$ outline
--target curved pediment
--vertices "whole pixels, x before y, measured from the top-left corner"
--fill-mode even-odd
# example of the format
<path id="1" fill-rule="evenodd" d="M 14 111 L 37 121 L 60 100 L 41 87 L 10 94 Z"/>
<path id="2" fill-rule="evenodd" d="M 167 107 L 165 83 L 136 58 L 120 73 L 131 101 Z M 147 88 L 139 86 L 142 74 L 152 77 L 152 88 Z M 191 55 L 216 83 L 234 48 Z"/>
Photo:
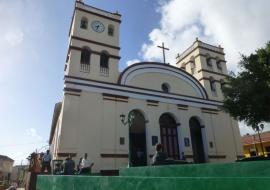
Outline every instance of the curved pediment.
<path id="1" fill-rule="evenodd" d="M 197 97 L 207 99 L 207 95 L 205 90 L 201 84 L 194 77 L 188 73 L 182 70 L 172 66 L 164 64 L 152 62 L 141 62 L 143 63 L 138 63 L 126 68 L 121 74 L 119 78 L 118 83 L 122 85 L 158 91 L 162 92 L 162 84 L 165 84 L 169 86 L 169 93 Z"/>

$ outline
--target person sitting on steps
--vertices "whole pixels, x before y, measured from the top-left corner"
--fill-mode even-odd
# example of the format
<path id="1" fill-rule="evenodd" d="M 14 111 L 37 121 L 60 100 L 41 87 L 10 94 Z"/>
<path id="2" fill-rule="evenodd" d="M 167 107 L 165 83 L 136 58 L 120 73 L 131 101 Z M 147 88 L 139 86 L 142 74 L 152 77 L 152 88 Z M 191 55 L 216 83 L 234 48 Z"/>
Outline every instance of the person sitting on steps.
<path id="1" fill-rule="evenodd" d="M 158 143 L 157 145 L 156 143 L 156 151 L 153 157 L 153 165 L 158 165 L 164 163 L 167 159 L 168 158 L 166 154 L 167 153 L 162 152 L 162 144 Z"/>

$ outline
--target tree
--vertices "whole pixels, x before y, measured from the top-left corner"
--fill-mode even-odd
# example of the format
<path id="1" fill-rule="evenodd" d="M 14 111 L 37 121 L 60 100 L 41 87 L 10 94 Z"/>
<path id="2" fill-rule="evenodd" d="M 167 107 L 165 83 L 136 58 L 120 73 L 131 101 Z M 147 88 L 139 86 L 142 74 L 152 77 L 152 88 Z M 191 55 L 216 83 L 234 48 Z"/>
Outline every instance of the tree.
<path id="1" fill-rule="evenodd" d="M 223 109 L 236 119 L 243 121 L 254 128 L 261 122 L 270 122 L 270 42 L 268 42 L 265 47 L 259 49 L 253 54 L 249 56 L 241 55 L 241 60 L 239 63 L 241 70 L 237 75 L 232 75 L 227 78 L 227 83 L 222 89 L 225 98 L 223 105 Z"/>

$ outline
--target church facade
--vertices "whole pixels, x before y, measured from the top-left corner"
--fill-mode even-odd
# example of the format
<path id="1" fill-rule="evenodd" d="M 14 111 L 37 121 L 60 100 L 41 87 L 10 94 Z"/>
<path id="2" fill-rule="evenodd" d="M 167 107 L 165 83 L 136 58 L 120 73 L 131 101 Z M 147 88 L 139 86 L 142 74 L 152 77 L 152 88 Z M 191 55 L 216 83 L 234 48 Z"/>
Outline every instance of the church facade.
<path id="1" fill-rule="evenodd" d="M 164 150 L 171 159 L 181 159 L 185 158 L 189 161 L 197 163 L 212 162 L 227 162 L 234 161 L 242 155 L 238 122 L 220 109 L 222 104 L 223 96 L 221 89 L 227 75 L 225 56 L 223 48 L 210 45 L 197 39 L 186 51 L 176 57 L 176 66 L 161 63 L 149 62 L 135 63 L 119 73 L 118 66 L 120 58 L 119 53 L 119 30 L 121 22 L 121 15 L 117 13 L 111 13 L 85 4 L 81 1 L 77 1 L 75 7 L 69 34 L 69 48 L 65 66 L 64 91 L 62 102 L 56 104 L 53 117 L 49 142 L 51 151 L 54 159 L 63 159 L 70 154 L 77 162 L 86 152 L 94 163 L 93 171 L 97 172 L 104 171 L 113 171 L 128 164 L 135 166 L 149 165 L 157 143 L 162 143 Z"/>

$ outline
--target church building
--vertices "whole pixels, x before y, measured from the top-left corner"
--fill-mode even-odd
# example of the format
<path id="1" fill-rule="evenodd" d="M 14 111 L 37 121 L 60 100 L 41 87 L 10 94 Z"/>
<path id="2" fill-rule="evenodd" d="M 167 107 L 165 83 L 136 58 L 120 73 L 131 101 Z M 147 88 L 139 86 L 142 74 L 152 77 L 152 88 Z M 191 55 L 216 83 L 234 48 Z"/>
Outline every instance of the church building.
<path id="1" fill-rule="evenodd" d="M 76 162 L 87 152 L 90 160 L 94 163 L 93 172 L 117 171 L 121 167 L 151 165 L 152 157 L 155 152 L 155 144 L 162 143 L 164 152 L 171 158 L 177 160 L 185 158 L 189 161 L 194 163 L 217 162 L 232 162 L 243 155 L 238 122 L 221 110 L 223 95 L 221 89 L 225 83 L 227 72 L 224 49 L 219 46 L 214 46 L 196 39 L 188 49 L 177 56 L 176 63 L 168 64 L 153 62 L 143 62 L 134 64 L 119 72 L 120 49 L 119 42 L 119 32 L 121 21 L 121 14 L 102 10 L 85 4 L 83 1 L 77 0 L 75 6 L 69 33 L 69 45 L 64 72 L 64 91 L 62 101 L 55 106 L 49 141 L 50 149 L 54 159 L 63 159 L 71 154 Z"/>

